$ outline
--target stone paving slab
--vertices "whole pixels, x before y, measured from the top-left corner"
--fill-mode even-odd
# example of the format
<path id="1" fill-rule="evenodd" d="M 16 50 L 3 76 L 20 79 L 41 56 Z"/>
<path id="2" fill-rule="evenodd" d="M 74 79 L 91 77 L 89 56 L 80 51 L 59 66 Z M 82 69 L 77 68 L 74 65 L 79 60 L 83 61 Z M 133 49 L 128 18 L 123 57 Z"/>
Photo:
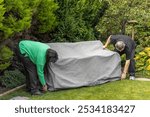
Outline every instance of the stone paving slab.
<path id="1" fill-rule="evenodd" d="M 150 78 L 135 78 L 135 80 L 146 81 L 150 81 Z"/>
<path id="2" fill-rule="evenodd" d="M 30 100 L 28 99 L 30 98 L 21 96 L 17 96 L 10 99 L 11 100 Z"/>

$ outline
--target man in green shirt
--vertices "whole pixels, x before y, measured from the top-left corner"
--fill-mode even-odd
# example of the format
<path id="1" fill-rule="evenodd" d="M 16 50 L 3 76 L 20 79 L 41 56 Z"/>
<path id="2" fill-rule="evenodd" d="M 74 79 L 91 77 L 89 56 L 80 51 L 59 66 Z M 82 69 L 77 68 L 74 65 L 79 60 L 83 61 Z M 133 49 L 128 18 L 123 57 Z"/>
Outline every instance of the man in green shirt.
<path id="1" fill-rule="evenodd" d="M 46 82 L 44 76 L 44 67 L 45 67 L 47 63 L 52 62 L 56 62 L 58 58 L 57 52 L 51 49 L 50 48 L 48 45 L 40 42 L 28 40 L 24 40 L 19 42 L 19 52 L 18 56 L 22 63 L 23 63 L 26 73 L 26 88 L 30 91 L 32 95 L 38 95 L 42 94 L 39 89 L 39 85 L 43 85 L 42 86 L 42 91 L 47 91 L 47 87 Z M 40 84 L 39 83 L 40 80 Z"/>

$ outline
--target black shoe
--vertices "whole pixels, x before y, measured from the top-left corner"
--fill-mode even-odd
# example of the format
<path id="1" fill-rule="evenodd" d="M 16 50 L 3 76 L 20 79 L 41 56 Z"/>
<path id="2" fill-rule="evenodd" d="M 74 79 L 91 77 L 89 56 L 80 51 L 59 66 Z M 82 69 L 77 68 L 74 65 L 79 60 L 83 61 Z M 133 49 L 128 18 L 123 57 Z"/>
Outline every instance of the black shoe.
<path id="1" fill-rule="evenodd" d="M 41 95 L 44 94 L 39 91 L 34 91 L 36 92 L 31 92 L 31 95 Z"/>

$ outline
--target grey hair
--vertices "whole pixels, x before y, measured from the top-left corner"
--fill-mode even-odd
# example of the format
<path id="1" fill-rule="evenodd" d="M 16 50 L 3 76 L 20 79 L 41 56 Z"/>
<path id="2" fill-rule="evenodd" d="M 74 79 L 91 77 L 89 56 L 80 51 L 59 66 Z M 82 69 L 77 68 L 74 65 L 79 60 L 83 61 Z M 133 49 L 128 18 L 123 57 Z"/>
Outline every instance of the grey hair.
<path id="1" fill-rule="evenodd" d="M 122 51 L 125 47 L 125 43 L 122 41 L 118 41 L 115 45 L 115 46 L 118 51 Z"/>

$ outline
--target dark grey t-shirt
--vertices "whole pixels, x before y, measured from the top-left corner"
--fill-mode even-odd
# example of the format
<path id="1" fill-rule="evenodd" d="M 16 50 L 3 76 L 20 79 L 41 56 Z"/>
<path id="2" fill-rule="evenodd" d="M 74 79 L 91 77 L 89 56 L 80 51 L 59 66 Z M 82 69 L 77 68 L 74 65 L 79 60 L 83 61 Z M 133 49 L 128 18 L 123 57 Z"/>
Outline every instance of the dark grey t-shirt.
<path id="1" fill-rule="evenodd" d="M 132 58 L 132 53 L 135 49 L 135 43 L 132 39 L 131 37 L 124 35 L 112 35 L 110 39 L 112 44 L 114 45 L 114 48 L 116 43 L 116 42 L 121 41 L 123 41 L 125 44 L 125 49 L 121 52 L 120 52 L 116 50 L 114 51 L 116 51 L 120 54 L 123 55 L 121 54 L 126 54 L 126 60 L 128 60 Z"/>

